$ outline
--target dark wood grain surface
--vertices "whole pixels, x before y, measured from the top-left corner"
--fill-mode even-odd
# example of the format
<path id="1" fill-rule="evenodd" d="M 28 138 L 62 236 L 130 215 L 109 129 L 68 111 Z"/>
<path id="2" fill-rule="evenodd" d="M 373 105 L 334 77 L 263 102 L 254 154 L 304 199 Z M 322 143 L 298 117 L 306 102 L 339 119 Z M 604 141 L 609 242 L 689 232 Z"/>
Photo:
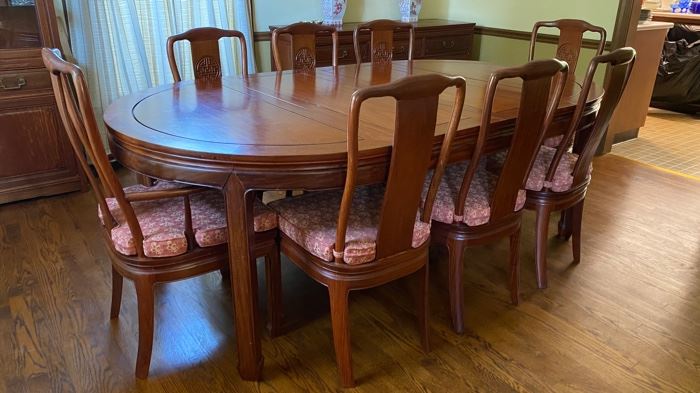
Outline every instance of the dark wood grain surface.
<path id="1" fill-rule="evenodd" d="M 229 231 L 229 261 L 232 281 L 240 375 L 247 380 L 259 380 L 263 365 L 256 311 L 258 306 L 256 270 L 250 262 L 253 255 L 252 202 L 254 189 L 319 189 L 340 187 L 344 184 L 347 158 L 346 123 L 351 94 L 359 87 L 381 84 L 407 76 L 434 72 L 467 77 L 467 98 L 453 146 L 452 158 L 467 158 L 472 151 L 480 123 L 485 81 L 498 66 L 477 62 L 442 60 L 422 60 L 412 62 L 398 61 L 387 67 L 374 67 L 370 64 L 322 68 L 310 73 L 287 71 L 279 73 L 259 73 L 246 78 L 231 77 L 216 81 L 182 82 L 155 88 L 120 99 L 107 108 L 104 118 L 110 132 L 111 151 L 120 162 L 137 172 L 153 177 L 221 188 L 225 194 Z M 357 185 L 383 181 L 386 177 L 393 137 L 394 107 L 391 99 L 375 99 L 367 103 L 360 118 L 358 152 Z M 493 125 L 488 134 L 486 150 L 505 148 L 510 140 L 518 111 L 521 83 L 502 83 L 494 101 L 492 115 Z M 572 115 L 580 87 L 573 83 L 567 85 L 551 133 L 564 133 Z M 447 92 L 439 98 L 433 157 L 437 158 L 447 125 L 454 96 Z M 586 113 L 596 110 L 601 94 L 600 90 L 592 89 Z M 581 126 L 586 127 L 588 117 L 584 116 Z"/>

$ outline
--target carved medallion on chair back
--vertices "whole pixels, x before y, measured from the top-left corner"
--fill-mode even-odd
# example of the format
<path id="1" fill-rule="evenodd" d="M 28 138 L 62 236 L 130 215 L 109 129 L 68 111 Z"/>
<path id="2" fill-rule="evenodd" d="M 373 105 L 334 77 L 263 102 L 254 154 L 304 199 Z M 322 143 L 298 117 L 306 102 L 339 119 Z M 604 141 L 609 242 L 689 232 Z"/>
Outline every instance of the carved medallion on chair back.
<path id="1" fill-rule="evenodd" d="M 316 42 L 318 34 L 326 34 L 330 33 L 333 43 L 332 52 L 332 62 L 334 66 L 337 65 L 337 59 L 338 37 L 336 29 L 331 26 L 320 25 L 312 23 L 296 23 L 291 25 L 273 30 L 272 36 L 272 50 L 275 67 L 278 71 L 289 69 L 306 72 L 315 70 L 316 64 Z"/>
<path id="2" fill-rule="evenodd" d="M 408 60 L 413 60 L 414 26 L 409 23 L 403 23 L 390 20 L 375 20 L 356 26 L 353 35 L 355 56 L 358 63 L 362 62 L 362 52 L 360 46 L 360 33 L 370 31 L 370 61 L 373 63 L 389 63 L 393 60 L 394 42 L 394 35 L 397 30 L 408 30 L 409 34 L 409 41 Z"/>

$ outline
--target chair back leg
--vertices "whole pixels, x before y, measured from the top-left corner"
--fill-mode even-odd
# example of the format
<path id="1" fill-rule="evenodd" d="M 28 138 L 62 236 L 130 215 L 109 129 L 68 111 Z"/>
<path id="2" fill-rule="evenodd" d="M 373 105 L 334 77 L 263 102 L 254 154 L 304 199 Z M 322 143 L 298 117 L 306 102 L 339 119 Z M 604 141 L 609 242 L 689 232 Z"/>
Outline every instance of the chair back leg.
<path id="1" fill-rule="evenodd" d="M 572 208 L 571 217 L 572 242 L 573 256 L 573 263 L 580 263 L 581 243 L 581 237 L 582 217 L 585 198 Z"/>
<path id="2" fill-rule="evenodd" d="M 276 244 L 265 256 L 265 276 L 267 293 L 268 321 L 267 320 L 269 336 L 273 338 L 278 336 L 282 333 L 283 307 L 282 301 L 281 274 L 280 258 L 278 246 Z"/>
<path id="3" fill-rule="evenodd" d="M 549 222 L 550 209 L 549 205 L 538 205 L 536 209 L 536 235 L 535 248 L 536 270 L 537 282 L 538 288 L 542 289 L 547 288 L 548 284 L 547 279 L 547 264 L 546 260 L 548 236 Z"/>
<path id="4" fill-rule="evenodd" d="M 561 240 L 568 241 L 572 234 L 571 229 L 571 209 L 566 209 L 561 211 L 560 215 L 560 219 L 558 223 L 558 232 L 557 237 Z"/>
<path id="5" fill-rule="evenodd" d="M 418 282 L 416 296 L 418 325 L 422 347 L 425 353 L 430 352 L 429 331 L 429 292 L 428 288 L 429 284 L 429 266 L 427 261 L 425 266 L 416 272 L 415 276 Z"/>
<path id="6" fill-rule="evenodd" d="M 119 272 L 112 266 L 112 293 L 110 313 L 110 319 L 117 319 L 120 313 L 122 294 L 123 282 L 123 278 Z"/>
<path id="7" fill-rule="evenodd" d="M 518 227 L 517 231 L 510 236 L 510 251 L 509 249 L 510 257 L 510 289 L 511 301 L 513 305 L 519 305 L 519 286 L 520 264 L 519 262 L 520 258 L 519 254 L 521 229 Z"/>

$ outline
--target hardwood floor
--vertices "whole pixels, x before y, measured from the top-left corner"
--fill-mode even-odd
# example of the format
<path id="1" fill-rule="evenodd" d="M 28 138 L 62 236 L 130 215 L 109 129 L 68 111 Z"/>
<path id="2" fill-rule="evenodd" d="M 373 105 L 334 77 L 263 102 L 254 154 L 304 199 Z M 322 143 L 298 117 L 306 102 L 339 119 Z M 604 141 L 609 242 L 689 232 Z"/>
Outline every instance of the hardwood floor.
<path id="1" fill-rule="evenodd" d="M 571 265 L 571 245 L 552 238 L 557 224 L 553 221 L 549 253 L 549 290 L 536 290 L 534 272 L 533 215 L 526 212 L 522 244 L 522 302 L 517 308 L 510 304 L 507 286 L 507 242 L 468 251 L 465 269 L 465 335 L 459 336 L 451 331 L 448 305 L 446 251 L 434 250 L 431 268 L 432 353 L 422 354 L 414 314 L 411 280 L 352 294 L 350 310 L 355 374 L 359 387 L 350 391 L 518 392 L 700 392 L 700 182 L 661 171 L 611 154 L 597 160 L 584 214 L 582 261 L 578 266 Z M 285 312 L 291 331 L 276 339 L 264 338 L 262 345 L 265 358 L 264 379 L 258 383 L 242 382 L 236 371 L 235 337 L 231 313 L 230 289 L 218 273 L 158 287 L 156 325 L 151 378 L 138 382 L 133 375 L 137 344 L 137 316 L 133 284 L 126 282 L 121 316 L 118 321 L 109 322 L 110 266 L 98 227 L 92 195 L 83 193 L 0 206 L 0 392 L 286 392 L 339 390 L 325 289 L 313 283 L 289 263 L 283 263 Z M 266 304 L 261 290 L 261 308 Z"/>

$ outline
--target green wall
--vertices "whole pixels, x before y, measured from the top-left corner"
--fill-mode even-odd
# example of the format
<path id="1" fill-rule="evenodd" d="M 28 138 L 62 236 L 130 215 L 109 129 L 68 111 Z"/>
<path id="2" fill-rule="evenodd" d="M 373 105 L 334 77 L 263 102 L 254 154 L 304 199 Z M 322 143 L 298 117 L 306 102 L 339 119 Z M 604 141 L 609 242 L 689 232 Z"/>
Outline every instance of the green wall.
<path id="1" fill-rule="evenodd" d="M 585 0 L 581 1 L 569 0 L 423 0 L 430 4 L 431 12 L 441 10 L 442 14 L 453 19 L 475 21 L 477 25 L 524 31 L 530 31 L 535 21 L 567 18 L 584 19 L 591 23 L 603 26 L 612 34 L 617 11 L 618 1 L 614 0 Z"/>
<path id="2" fill-rule="evenodd" d="M 420 18 L 435 18 L 474 22 L 481 26 L 523 31 L 530 31 L 534 21 L 567 18 L 583 19 L 606 28 L 609 39 L 612 34 L 617 10 L 618 2 L 614 0 L 585 0 L 581 1 L 567 0 L 425 0 Z M 320 11 L 321 0 L 253 0 L 255 31 L 268 31 L 268 25 L 287 24 L 303 20 L 317 20 L 321 18 Z M 520 64 L 527 60 L 528 41 L 490 36 L 476 36 L 475 41 L 475 59 L 506 65 Z M 399 19 L 398 0 L 348 0 L 348 7 L 344 21 L 361 21 L 382 18 Z M 256 54 L 259 68 L 262 72 L 270 70 L 269 42 L 256 43 Z M 554 55 L 554 45 L 542 45 L 538 51 L 538 56 Z M 587 62 L 593 54 L 593 50 L 583 50 L 581 64 Z"/>
<path id="3" fill-rule="evenodd" d="M 534 22 L 540 20 L 567 18 L 583 19 L 595 24 L 601 25 L 612 32 L 614 25 L 618 2 L 614 0 L 585 0 L 581 1 L 567 0 L 425 0 L 420 18 L 436 18 L 473 21 L 482 26 L 529 31 Z M 270 24 L 286 24 L 302 20 L 320 19 L 320 0 L 253 0 L 256 31 L 265 31 Z M 381 18 L 399 18 L 398 0 L 348 0 L 348 7 L 344 20 L 349 21 L 357 21 Z"/>

